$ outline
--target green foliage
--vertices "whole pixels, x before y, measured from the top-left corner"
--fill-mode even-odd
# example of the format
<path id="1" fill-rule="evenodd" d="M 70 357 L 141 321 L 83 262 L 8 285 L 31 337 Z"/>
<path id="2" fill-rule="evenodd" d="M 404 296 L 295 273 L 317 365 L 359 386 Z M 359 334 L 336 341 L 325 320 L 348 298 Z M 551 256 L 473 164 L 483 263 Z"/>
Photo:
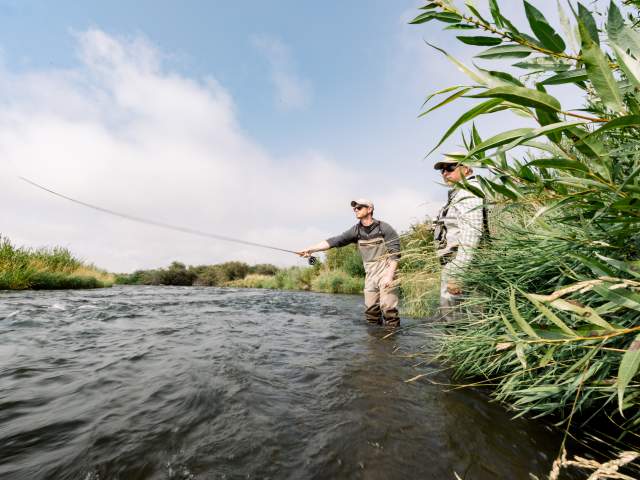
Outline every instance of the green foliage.
<path id="1" fill-rule="evenodd" d="M 62 289 L 101 288 L 111 286 L 114 280 L 111 275 L 90 265 L 85 264 L 74 257 L 69 250 L 58 247 L 54 248 L 30 249 L 16 247 L 6 238 L 0 236 L 0 290 L 12 289 Z"/>
<path id="2" fill-rule="evenodd" d="M 231 287 L 244 288 L 276 289 L 278 289 L 278 282 L 275 276 L 255 273 L 247 275 L 245 278 L 236 280 L 228 283 L 227 286 Z"/>
<path id="3" fill-rule="evenodd" d="M 353 277 L 344 271 L 336 270 L 332 271 L 330 270 L 321 272 L 312 282 L 312 287 L 314 291 L 329 293 L 341 293 L 350 294 L 361 293 L 364 288 L 364 279 L 361 277 Z"/>
<path id="4" fill-rule="evenodd" d="M 439 282 L 440 266 L 436 259 L 432 225 L 428 222 L 426 223 L 412 225 L 409 230 L 401 237 L 402 249 L 402 257 L 400 262 L 398 275 L 402 300 L 402 308 L 403 314 L 416 317 L 433 317 L 437 311 L 439 296 Z"/>
<path id="5" fill-rule="evenodd" d="M 326 258 L 326 267 L 331 270 L 343 270 L 348 274 L 355 277 L 365 277 L 365 272 L 362 260 L 356 245 L 352 244 L 341 248 L 335 248 L 327 251 Z"/>
<path id="6" fill-rule="evenodd" d="M 501 111 L 510 111 L 540 125 L 501 132 L 484 141 L 472 133 L 473 142 L 463 139 L 469 153 L 460 161 L 467 165 L 487 168 L 491 175 L 482 179 L 480 195 L 493 206 L 498 218 L 498 236 L 477 255 L 465 275 L 465 288 L 475 293 L 468 321 L 451 325 L 441 348 L 459 377 L 483 377 L 497 386 L 495 396 L 523 414 L 555 415 L 568 425 L 576 412 L 611 419 L 625 441 L 640 422 L 640 389 L 638 343 L 640 312 L 640 148 L 640 34 L 635 23 L 627 22 L 615 2 L 611 2 L 605 24 L 599 26 L 589 10 L 579 3 L 575 20 L 579 34 L 580 52 L 566 52 L 575 28 L 566 18 L 561 21 L 569 36 L 563 40 L 536 8 L 524 1 L 526 17 L 536 39 L 523 34 L 501 13 L 497 0 L 487 2 L 494 21 L 483 19 L 474 8 L 463 12 L 448 1 L 434 1 L 422 21 L 443 21 L 439 15 L 457 16 L 459 26 L 501 39 L 501 44 L 475 56 L 483 61 L 526 56 L 527 60 L 511 65 L 526 71 L 517 84 L 495 84 L 512 74 L 506 71 L 487 76 L 487 70 L 467 68 L 442 50 L 475 84 L 463 87 L 480 92 L 469 97 L 483 99 L 457 120 L 447 131 L 436 147 L 469 121 Z M 585 107 L 579 111 L 563 110 L 560 101 L 544 87 L 556 85 L 574 86 L 584 97 Z M 524 146 L 529 149 L 524 161 L 516 148 Z M 580 426 L 570 425 L 577 434 Z"/>
<path id="7" fill-rule="evenodd" d="M 279 269 L 275 265 L 269 264 L 258 264 L 253 266 L 249 267 L 249 274 L 252 274 L 270 276 L 275 275 Z"/>

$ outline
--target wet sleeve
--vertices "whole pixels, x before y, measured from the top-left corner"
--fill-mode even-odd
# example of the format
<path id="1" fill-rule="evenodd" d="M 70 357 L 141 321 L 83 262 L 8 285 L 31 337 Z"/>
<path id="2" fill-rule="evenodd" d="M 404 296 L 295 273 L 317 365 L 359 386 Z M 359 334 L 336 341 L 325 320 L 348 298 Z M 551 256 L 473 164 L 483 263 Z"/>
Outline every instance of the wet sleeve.
<path id="1" fill-rule="evenodd" d="M 399 236 L 395 230 L 388 224 L 381 222 L 381 229 L 385 243 L 391 259 L 396 261 L 400 260 L 400 240 Z"/>
<path id="2" fill-rule="evenodd" d="M 345 246 L 357 242 L 358 238 L 357 231 L 357 224 L 351 228 L 339 235 L 327 239 L 328 244 L 332 248 Z"/>

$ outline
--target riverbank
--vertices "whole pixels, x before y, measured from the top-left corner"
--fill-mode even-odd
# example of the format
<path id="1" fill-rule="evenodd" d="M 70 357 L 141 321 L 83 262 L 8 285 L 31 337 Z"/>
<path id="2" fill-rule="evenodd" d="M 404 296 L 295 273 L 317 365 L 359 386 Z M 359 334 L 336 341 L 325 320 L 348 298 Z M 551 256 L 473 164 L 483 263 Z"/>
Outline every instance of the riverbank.
<path id="1" fill-rule="evenodd" d="M 9 239 L 0 236 L 0 290 L 49 289 L 74 289 L 103 288 L 112 286 L 115 281 L 115 276 L 92 265 L 75 258 L 69 250 L 60 247 L 32 249 L 14 246 Z"/>
<path id="2" fill-rule="evenodd" d="M 337 294 L 363 294 L 365 272 L 361 257 L 355 244 L 344 247 L 328 250 L 324 261 L 319 261 L 311 267 L 307 266 L 280 268 L 270 264 L 249 265 L 243 262 L 234 261 L 211 265 L 188 266 L 177 261 L 165 268 L 139 270 L 129 274 L 116 274 L 116 283 L 124 285 L 150 285 L 205 286 L 266 289 L 290 291 L 306 291 Z M 432 231 L 427 224 L 415 224 L 401 234 L 402 256 L 398 268 L 398 279 L 402 301 L 403 314 L 415 317 L 425 317 L 434 315 L 438 297 L 439 265 L 435 258 Z"/>
<path id="3" fill-rule="evenodd" d="M 269 264 L 249 265 L 243 262 L 234 261 L 211 265 L 188 266 L 180 262 L 173 262 L 169 267 L 149 270 L 141 270 L 128 274 L 117 274 L 115 283 L 125 285 L 160 285 L 205 286 L 241 288 L 259 288 L 280 290 L 309 291 L 328 293 L 356 294 L 362 292 L 364 287 L 364 269 L 354 246 L 328 251 L 325 262 L 318 261 L 314 266 L 280 268 Z"/>
<path id="4" fill-rule="evenodd" d="M 479 170 L 479 188 L 459 183 L 460 187 L 484 199 L 492 229 L 491 241 L 478 251 L 460 279 L 468 298 L 458 317 L 446 324 L 440 345 L 440 358 L 452 367 L 454 379 L 472 386 L 491 385 L 495 397 L 521 416 L 550 418 L 588 449 L 590 463 L 578 458 L 571 461 L 563 443 L 549 479 L 558 479 L 561 471 L 579 466 L 595 472 L 590 478 L 606 478 L 607 469 L 624 465 L 635 479 L 640 472 L 640 436 L 637 432 L 640 421 L 640 194 L 640 124 L 638 114 L 640 98 L 640 43 L 629 43 L 626 38 L 638 38 L 639 9 L 628 2 L 611 2 L 607 11 L 594 15 L 580 4 L 575 26 L 565 19 L 566 42 L 536 8 L 524 2 L 528 26 L 538 39 L 524 35 L 502 14 L 496 1 L 491 3 L 489 22 L 472 5 L 460 10 L 450 2 L 433 1 L 411 23 L 443 21 L 447 29 L 464 29 L 484 36 L 457 36 L 462 44 L 483 47 L 476 59 L 519 58 L 510 68 L 502 62 L 503 71 L 468 68 L 439 48 L 437 55 L 446 54 L 472 81 L 440 90 L 430 97 L 449 94 L 435 109 L 463 97 L 480 99 L 442 136 L 434 151 L 454 132 L 461 133 L 466 153 L 461 155 L 461 164 Z M 578 98 L 582 97 L 584 106 L 579 115 L 562 110 L 560 98 L 547 92 L 561 83 Z M 481 120 L 505 110 L 530 119 L 524 126 L 499 119 L 512 130 L 496 132 Z M 566 55 L 565 50 L 573 39 L 580 47 L 575 55 Z M 460 132 L 460 127 L 471 120 L 470 132 Z M 485 130 L 492 130 L 495 135 L 482 139 Z M 512 149 L 526 145 L 528 152 Z"/>

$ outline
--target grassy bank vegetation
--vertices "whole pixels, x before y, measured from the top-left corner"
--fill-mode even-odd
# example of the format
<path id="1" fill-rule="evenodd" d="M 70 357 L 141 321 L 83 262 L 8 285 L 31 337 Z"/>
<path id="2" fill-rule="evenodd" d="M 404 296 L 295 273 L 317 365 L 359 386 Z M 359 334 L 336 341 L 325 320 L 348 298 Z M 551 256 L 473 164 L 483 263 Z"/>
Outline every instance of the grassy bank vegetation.
<path id="1" fill-rule="evenodd" d="M 50 248 L 32 249 L 16 247 L 6 238 L 0 236 L 0 290 L 41 289 L 65 289 L 98 288 L 112 286 L 115 276 L 77 259 L 65 248 Z"/>
<path id="2" fill-rule="evenodd" d="M 179 262 L 173 262 L 169 267 L 150 270 L 140 270 L 130 274 L 118 274 L 115 283 L 122 284 L 155 285 L 210 286 L 311 291 L 329 293 L 358 294 L 363 292 L 365 272 L 361 257 L 355 244 L 327 251 L 325 261 L 316 263 L 312 268 L 308 266 L 281 268 L 269 264 L 251 265 L 235 261 L 212 265 L 188 266 Z M 424 225 L 416 225 L 402 235 L 403 255 L 399 269 L 403 278 L 412 280 L 402 284 L 401 291 L 404 301 L 406 315 L 425 316 L 434 312 L 433 308 L 437 300 L 437 291 L 430 290 L 425 294 L 425 285 L 437 285 L 437 269 L 431 258 L 425 260 L 424 251 L 433 250 L 432 232 Z"/>
<path id="3" fill-rule="evenodd" d="M 314 267 L 301 267 L 279 268 L 273 265 L 265 264 L 251 266 L 242 262 L 227 262 L 215 265 L 187 266 L 179 262 L 174 262 L 167 268 L 137 271 L 131 274 L 122 274 L 117 276 L 116 283 L 123 284 L 163 285 L 190 285 L 291 290 L 302 290 L 332 293 L 361 293 L 364 285 L 364 270 L 358 253 L 354 245 L 329 251 L 325 263 L 318 262 Z"/>
<path id="4" fill-rule="evenodd" d="M 464 11 L 445 0 L 429 2 L 414 22 L 443 21 L 449 29 L 458 29 L 458 39 L 465 44 L 485 47 L 477 56 L 479 61 L 517 58 L 514 68 L 503 71 L 468 67 L 438 48 L 471 78 L 471 82 L 434 93 L 447 97 L 437 105 L 442 107 L 462 96 L 475 98 L 477 103 L 456 121 L 437 145 L 472 119 L 478 121 L 462 139 L 468 153 L 460 162 L 488 169 L 479 191 L 463 185 L 492 206 L 495 225 L 493 241 L 480 252 L 465 274 L 465 290 L 471 293 L 465 318 L 443 326 L 441 357 L 453 367 L 455 377 L 474 385 L 492 385 L 495 396 L 521 415 L 550 418 L 583 444 L 595 461 L 558 457 L 550 478 L 558 478 L 564 468 L 579 466 L 597 478 L 637 478 L 640 438 L 640 207 L 640 36 L 637 7 L 623 13 L 615 1 L 600 16 L 577 3 L 573 22 L 564 11 L 560 15 L 564 36 L 557 33 L 540 11 L 525 2 L 525 12 L 534 38 L 505 18 L 495 0 L 488 0 L 484 14 L 468 2 Z M 509 110 L 528 120 L 524 126 L 482 139 L 482 117 Z M 581 111 L 563 109 L 560 100 L 547 92 L 559 84 L 574 88 L 575 98 L 585 98 Z M 632 476 L 616 476 L 615 472 L 624 464 Z M 598 464 L 603 455 L 618 456 L 612 463 Z M 622 2 L 630 7 L 638 2 Z"/>

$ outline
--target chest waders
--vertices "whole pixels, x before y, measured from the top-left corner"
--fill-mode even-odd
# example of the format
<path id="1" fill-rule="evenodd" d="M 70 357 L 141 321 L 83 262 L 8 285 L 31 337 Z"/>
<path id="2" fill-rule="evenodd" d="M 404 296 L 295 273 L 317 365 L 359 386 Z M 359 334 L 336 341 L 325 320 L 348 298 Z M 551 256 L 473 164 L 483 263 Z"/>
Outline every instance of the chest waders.
<path id="1" fill-rule="evenodd" d="M 358 241 L 358 248 L 362 257 L 365 271 L 365 278 L 364 297 L 366 310 L 365 314 L 367 321 L 371 323 L 380 324 L 384 321 L 389 326 L 399 326 L 398 305 L 398 294 L 396 285 L 387 288 L 383 287 L 382 282 L 390 267 L 389 253 L 384 240 L 380 237 L 375 239 Z"/>

